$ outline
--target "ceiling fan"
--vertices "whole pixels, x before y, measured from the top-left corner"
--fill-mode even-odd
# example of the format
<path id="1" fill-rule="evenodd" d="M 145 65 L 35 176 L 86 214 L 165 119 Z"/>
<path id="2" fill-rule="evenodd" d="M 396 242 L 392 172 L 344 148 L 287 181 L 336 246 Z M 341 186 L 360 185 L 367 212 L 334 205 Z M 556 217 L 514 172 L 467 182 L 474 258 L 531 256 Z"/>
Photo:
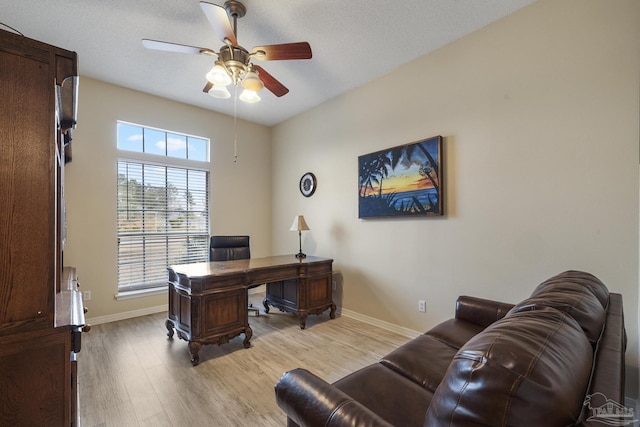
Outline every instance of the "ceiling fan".
<path id="1" fill-rule="evenodd" d="M 268 60 L 286 60 L 311 59 L 312 55 L 311 47 L 308 42 L 303 42 L 258 46 L 254 47 L 250 52 L 237 43 L 237 19 L 243 17 L 246 13 L 246 8 L 240 1 L 228 0 L 223 6 L 201 1 L 200 5 L 204 13 L 211 24 L 218 37 L 224 44 L 218 52 L 210 48 L 198 47 L 148 39 L 142 39 L 143 47 L 156 50 L 217 56 L 214 66 L 206 75 L 207 83 L 203 90 L 213 96 L 219 98 L 227 98 L 231 96 L 227 87 L 232 84 L 236 87 L 239 83 L 244 89 L 239 98 L 247 102 L 255 102 L 261 100 L 257 93 L 265 87 L 279 98 L 290 90 L 261 67 L 252 63 L 252 59 Z M 232 28 L 230 18 L 234 19 Z"/>

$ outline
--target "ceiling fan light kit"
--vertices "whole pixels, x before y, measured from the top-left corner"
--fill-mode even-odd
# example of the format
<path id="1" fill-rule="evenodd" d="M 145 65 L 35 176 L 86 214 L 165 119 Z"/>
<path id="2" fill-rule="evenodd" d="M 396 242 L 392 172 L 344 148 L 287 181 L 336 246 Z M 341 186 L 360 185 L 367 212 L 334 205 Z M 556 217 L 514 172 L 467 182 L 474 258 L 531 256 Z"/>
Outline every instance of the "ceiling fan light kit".
<path id="1" fill-rule="evenodd" d="M 231 97 L 231 95 L 229 91 L 226 86 L 222 85 L 218 86 L 219 85 L 213 85 L 212 84 L 211 89 L 208 90 L 208 94 L 215 98 L 223 99 L 227 99 Z"/>
<path id="2" fill-rule="evenodd" d="M 222 86 L 227 86 L 232 83 L 232 79 L 225 69 L 223 64 L 219 61 L 216 62 L 212 69 L 205 76 L 208 81 L 215 85 Z"/>
<path id="3" fill-rule="evenodd" d="M 230 98 L 231 94 L 227 87 L 232 84 L 237 87 L 239 83 L 243 89 L 239 99 L 246 102 L 252 103 L 260 100 L 259 91 L 266 87 L 272 93 L 278 97 L 285 95 L 289 90 L 261 67 L 253 64 L 251 58 L 268 61 L 273 60 L 284 60 L 311 59 L 312 55 L 311 48 L 308 42 L 302 42 L 260 46 L 256 47 L 250 52 L 237 43 L 237 19 L 246 15 L 246 8 L 241 2 L 234 0 L 225 1 L 224 7 L 203 1 L 200 2 L 201 8 L 214 29 L 218 37 L 225 45 L 220 48 L 219 52 L 208 48 L 190 46 L 148 39 L 143 39 L 143 46 L 149 49 L 186 53 L 193 53 L 209 55 L 216 55 L 217 59 L 210 71 L 206 75 L 207 83 L 203 91 L 214 97 L 223 99 Z M 229 19 L 233 18 L 233 28 Z"/>
<path id="4" fill-rule="evenodd" d="M 254 103 L 260 101 L 261 99 L 257 92 L 245 89 L 241 94 L 239 97 L 239 99 L 245 102 L 250 103 Z"/>
<path id="5" fill-rule="evenodd" d="M 249 90 L 256 92 L 260 91 L 264 88 L 264 84 L 262 82 L 259 78 L 258 74 L 251 68 L 245 75 L 243 79 L 241 84 L 244 89 Z"/>

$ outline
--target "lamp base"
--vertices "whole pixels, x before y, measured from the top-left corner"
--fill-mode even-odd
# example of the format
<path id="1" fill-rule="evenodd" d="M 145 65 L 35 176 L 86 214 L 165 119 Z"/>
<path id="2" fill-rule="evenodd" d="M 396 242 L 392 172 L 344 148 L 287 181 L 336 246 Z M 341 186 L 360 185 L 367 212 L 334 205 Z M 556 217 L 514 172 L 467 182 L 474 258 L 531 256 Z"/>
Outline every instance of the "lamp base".
<path id="1" fill-rule="evenodd" d="M 307 255 L 301 252 L 298 253 L 294 256 L 299 259 L 303 259 L 307 257 Z"/>

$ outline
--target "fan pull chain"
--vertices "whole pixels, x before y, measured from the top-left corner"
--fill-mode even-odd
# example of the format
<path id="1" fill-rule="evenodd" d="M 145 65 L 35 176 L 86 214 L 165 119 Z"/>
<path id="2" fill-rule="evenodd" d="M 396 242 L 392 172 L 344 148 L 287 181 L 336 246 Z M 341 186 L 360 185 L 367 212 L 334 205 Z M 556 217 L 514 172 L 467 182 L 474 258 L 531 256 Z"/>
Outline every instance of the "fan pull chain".
<path id="1" fill-rule="evenodd" d="M 233 162 L 237 164 L 237 157 L 238 159 L 237 150 L 237 85 L 234 85 L 234 158 Z"/>

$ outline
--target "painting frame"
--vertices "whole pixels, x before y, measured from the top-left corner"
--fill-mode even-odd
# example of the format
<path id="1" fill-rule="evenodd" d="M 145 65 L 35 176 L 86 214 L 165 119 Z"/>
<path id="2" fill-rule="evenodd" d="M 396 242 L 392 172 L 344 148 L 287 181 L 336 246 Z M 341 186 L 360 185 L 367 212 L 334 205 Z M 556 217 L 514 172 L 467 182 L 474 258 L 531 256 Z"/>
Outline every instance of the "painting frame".
<path id="1" fill-rule="evenodd" d="M 359 219 L 407 217 L 440 217 L 444 215 L 444 171 L 443 136 L 434 136 L 428 138 L 358 156 L 358 215 Z"/>

